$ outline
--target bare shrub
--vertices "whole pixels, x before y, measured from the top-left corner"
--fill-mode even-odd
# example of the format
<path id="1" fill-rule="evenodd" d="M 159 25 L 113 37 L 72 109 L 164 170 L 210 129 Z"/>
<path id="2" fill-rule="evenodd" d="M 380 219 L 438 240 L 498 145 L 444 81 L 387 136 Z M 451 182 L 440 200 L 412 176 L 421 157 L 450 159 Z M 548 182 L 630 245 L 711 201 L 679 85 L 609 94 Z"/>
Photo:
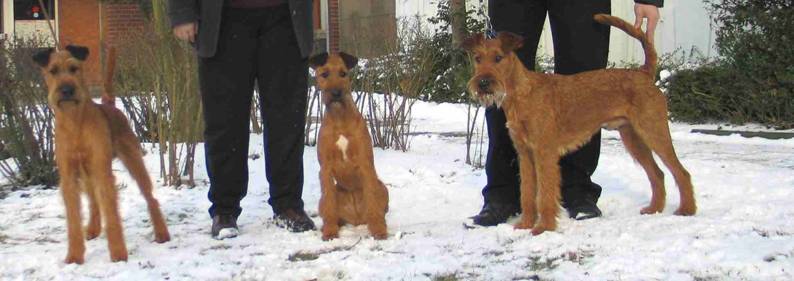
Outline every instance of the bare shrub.
<path id="1" fill-rule="evenodd" d="M 195 149 L 202 138 L 202 113 L 198 88 L 197 63 L 193 50 L 187 45 L 174 38 L 167 18 L 165 1 L 153 0 L 152 5 L 152 16 L 148 19 L 143 32 L 129 34 L 120 45 L 118 70 L 116 76 L 116 86 L 124 109 L 130 118 L 134 129 L 142 141 L 157 143 L 159 149 L 160 175 L 166 185 L 175 186 L 184 185 L 195 186 L 194 177 Z"/>
<path id="2" fill-rule="evenodd" d="M 58 178 L 54 158 L 53 133 L 53 115 L 47 106 L 47 93 L 37 66 L 31 60 L 32 55 L 47 45 L 45 40 L 35 38 L 31 39 L 15 38 L 8 40 L 0 40 L 0 174 L 4 176 L 8 184 L 18 187 L 34 185 L 42 185 L 50 187 L 57 185 Z"/>

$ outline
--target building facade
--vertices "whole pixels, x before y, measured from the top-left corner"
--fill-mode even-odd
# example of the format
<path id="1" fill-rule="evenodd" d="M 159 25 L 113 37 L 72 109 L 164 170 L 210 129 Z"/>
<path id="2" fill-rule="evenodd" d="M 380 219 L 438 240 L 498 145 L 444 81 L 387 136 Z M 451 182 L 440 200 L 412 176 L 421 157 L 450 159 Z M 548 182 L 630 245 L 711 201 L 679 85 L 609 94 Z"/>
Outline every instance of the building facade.
<path id="1" fill-rule="evenodd" d="M 67 0 L 1 0 L 0 10 L 0 38 L 40 38 L 53 44 L 52 33 L 55 33 L 61 45 L 74 44 L 88 47 L 93 53 L 85 64 L 87 80 L 92 85 L 100 84 L 105 49 L 119 40 L 125 33 L 143 30 L 145 26 L 145 17 L 142 11 L 146 1 L 135 0 L 125 1 Z M 314 0 L 315 52 L 343 50 L 362 57 L 370 57 L 384 54 L 396 41 L 396 28 L 395 5 L 394 1 L 372 0 Z M 48 23 L 45 10 L 52 20 Z"/>

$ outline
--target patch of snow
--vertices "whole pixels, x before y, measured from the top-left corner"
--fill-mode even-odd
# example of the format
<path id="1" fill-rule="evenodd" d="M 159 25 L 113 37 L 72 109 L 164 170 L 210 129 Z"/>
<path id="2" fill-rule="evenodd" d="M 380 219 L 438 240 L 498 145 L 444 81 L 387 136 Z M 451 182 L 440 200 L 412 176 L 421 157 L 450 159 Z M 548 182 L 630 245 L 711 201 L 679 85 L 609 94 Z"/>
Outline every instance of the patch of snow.
<path id="1" fill-rule="evenodd" d="M 651 198 L 648 178 L 621 145 L 618 132 L 604 131 L 600 164 L 592 179 L 604 187 L 599 203 L 603 217 L 580 221 L 571 219 L 561 210 L 558 230 L 533 237 L 528 231 L 517 231 L 509 224 L 468 229 L 462 225 L 482 207 L 481 187 L 486 183 L 485 171 L 463 164 L 466 148 L 463 138 L 442 133 L 466 131 L 466 105 L 419 103 L 413 108 L 415 131 L 430 133 L 413 136 L 410 152 L 374 149 L 377 172 L 390 191 L 390 208 L 386 218 L 390 235 L 384 242 L 371 239 L 365 226 L 342 226 L 339 239 L 323 242 L 319 231 L 293 233 L 273 225 L 263 158 L 249 161 L 249 190 L 242 202 L 243 214 L 239 217 L 240 235 L 234 239 L 216 240 L 211 238 L 206 184 L 180 189 L 158 185 L 154 192 L 165 215 L 173 240 L 164 244 L 154 243 L 145 202 L 120 162 L 114 162 L 114 172 L 120 185 L 119 204 L 130 261 L 123 263 L 110 263 L 105 235 L 87 242 L 85 265 L 63 265 L 67 244 L 63 203 L 58 190 L 16 190 L 0 201 L 0 280 L 340 280 L 429 280 L 442 277 L 476 280 L 794 280 L 794 155 L 794 140 L 769 140 L 734 136 L 722 137 L 690 133 L 691 129 L 716 126 L 670 124 L 677 154 L 692 176 L 699 209 L 694 217 L 681 217 L 671 214 L 678 205 L 678 192 L 672 177 L 665 168 L 668 199 L 664 213 L 640 216 L 639 211 Z M 303 197 L 307 211 L 319 227 L 323 221 L 317 216 L 320 189 L 315 147 L 306 147 Z M 203 147 L 197 147 L 196 176 L 199 183 L 206 182 Z M 151 175 L 157 179 L 158 153 L 150 153 L 144 158 Z M 260 135 L 251 135 L 250 153 L 263 154 L 263 143 Z M 87 202 L 82 218 L 87 219 Z"/>
<path id="2" fill-rule="evenodd" d="M 220 230 L 218 236 L 214 239 L 221 240 L 237 237 L 239 233 L 238 229 L 232 228 L 225 228 Z"/>

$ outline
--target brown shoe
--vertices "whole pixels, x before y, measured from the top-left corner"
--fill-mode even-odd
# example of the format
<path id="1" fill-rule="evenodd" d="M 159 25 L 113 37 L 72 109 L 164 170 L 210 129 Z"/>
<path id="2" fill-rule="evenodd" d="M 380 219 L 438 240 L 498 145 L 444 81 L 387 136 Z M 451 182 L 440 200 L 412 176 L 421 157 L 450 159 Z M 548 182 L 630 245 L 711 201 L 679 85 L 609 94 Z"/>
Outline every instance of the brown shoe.
<path id="1" fill-rule="evenodd" d="M 231 215 L 215 215 L 213 219 L 211 230 L 211 234 L 214 239 L 221 240 L 235 237 L 239 235 L 239 232 L 235 217 Z"/>
<path id="2" fill-rule="evenodd" d="M 274 221 L 275 225 L 286 229 L 292 232 L 302 232 L 316 229 L 314 223 L 302 209 L 288 209 L 280 213 L 274 214 Z"/>

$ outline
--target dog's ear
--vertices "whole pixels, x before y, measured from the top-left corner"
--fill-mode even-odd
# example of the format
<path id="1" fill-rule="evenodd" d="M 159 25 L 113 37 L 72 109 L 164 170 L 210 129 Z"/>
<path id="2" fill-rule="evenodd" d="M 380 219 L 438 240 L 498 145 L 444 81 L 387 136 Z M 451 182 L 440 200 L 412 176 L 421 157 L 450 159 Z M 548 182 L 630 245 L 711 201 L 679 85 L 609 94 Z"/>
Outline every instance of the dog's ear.
<path id="1" fill-rule="evenodd" d="M 340 52 L 339 54 L 348 70 L 352 69 L 356 66 L 358 62 L 358 58 L 352 55 L 348 54 L 344 52 Z"/>
<path id="2" fill-rule="evenodd" d="M 54 48 L 49 48 L 42 50 L 33 55 L 32 58 L 35 63 L 41 67 L 46 67 L 49 63 L 50 57 L 53 52 L 54 52 Z"/>
<path id="3" fill-rule="evenodd" d="M 328 57 L 328 53 L 320 53 L 322 54 L 317 54 L 313 56 L 308 59 L 309 64 L 312 69 L 316 69 L 323 65 L 325 65 L 327 61 Z"/>
<path id="4" fill-rule="evenodd" d="M 69 45 L 64 48 L 75 58 L 76 58 L 81 61 L 85 61 L 89 54 L 89 49 L 86 47 L 73 45 Z"/>
<path id="5" fill-rule="evenodd" d="M 499 39 L 501 43 L 503 51 L 504 53 L 515 51 L 523 46 L 524 38 L 517 34 L 510 32 L 499 32 L 497 35 L 497 39 Z"/>
<path id="6" fill-rule="evenodd" d="M 474 34 L 465 39 L 464 40 L 461 44 L 460 47 L 464 50 L 468 52 L 471 52 L 476 46 L 481 45 L 484 40 L 484 34 L 480 33 L 476 34 Z"/>

